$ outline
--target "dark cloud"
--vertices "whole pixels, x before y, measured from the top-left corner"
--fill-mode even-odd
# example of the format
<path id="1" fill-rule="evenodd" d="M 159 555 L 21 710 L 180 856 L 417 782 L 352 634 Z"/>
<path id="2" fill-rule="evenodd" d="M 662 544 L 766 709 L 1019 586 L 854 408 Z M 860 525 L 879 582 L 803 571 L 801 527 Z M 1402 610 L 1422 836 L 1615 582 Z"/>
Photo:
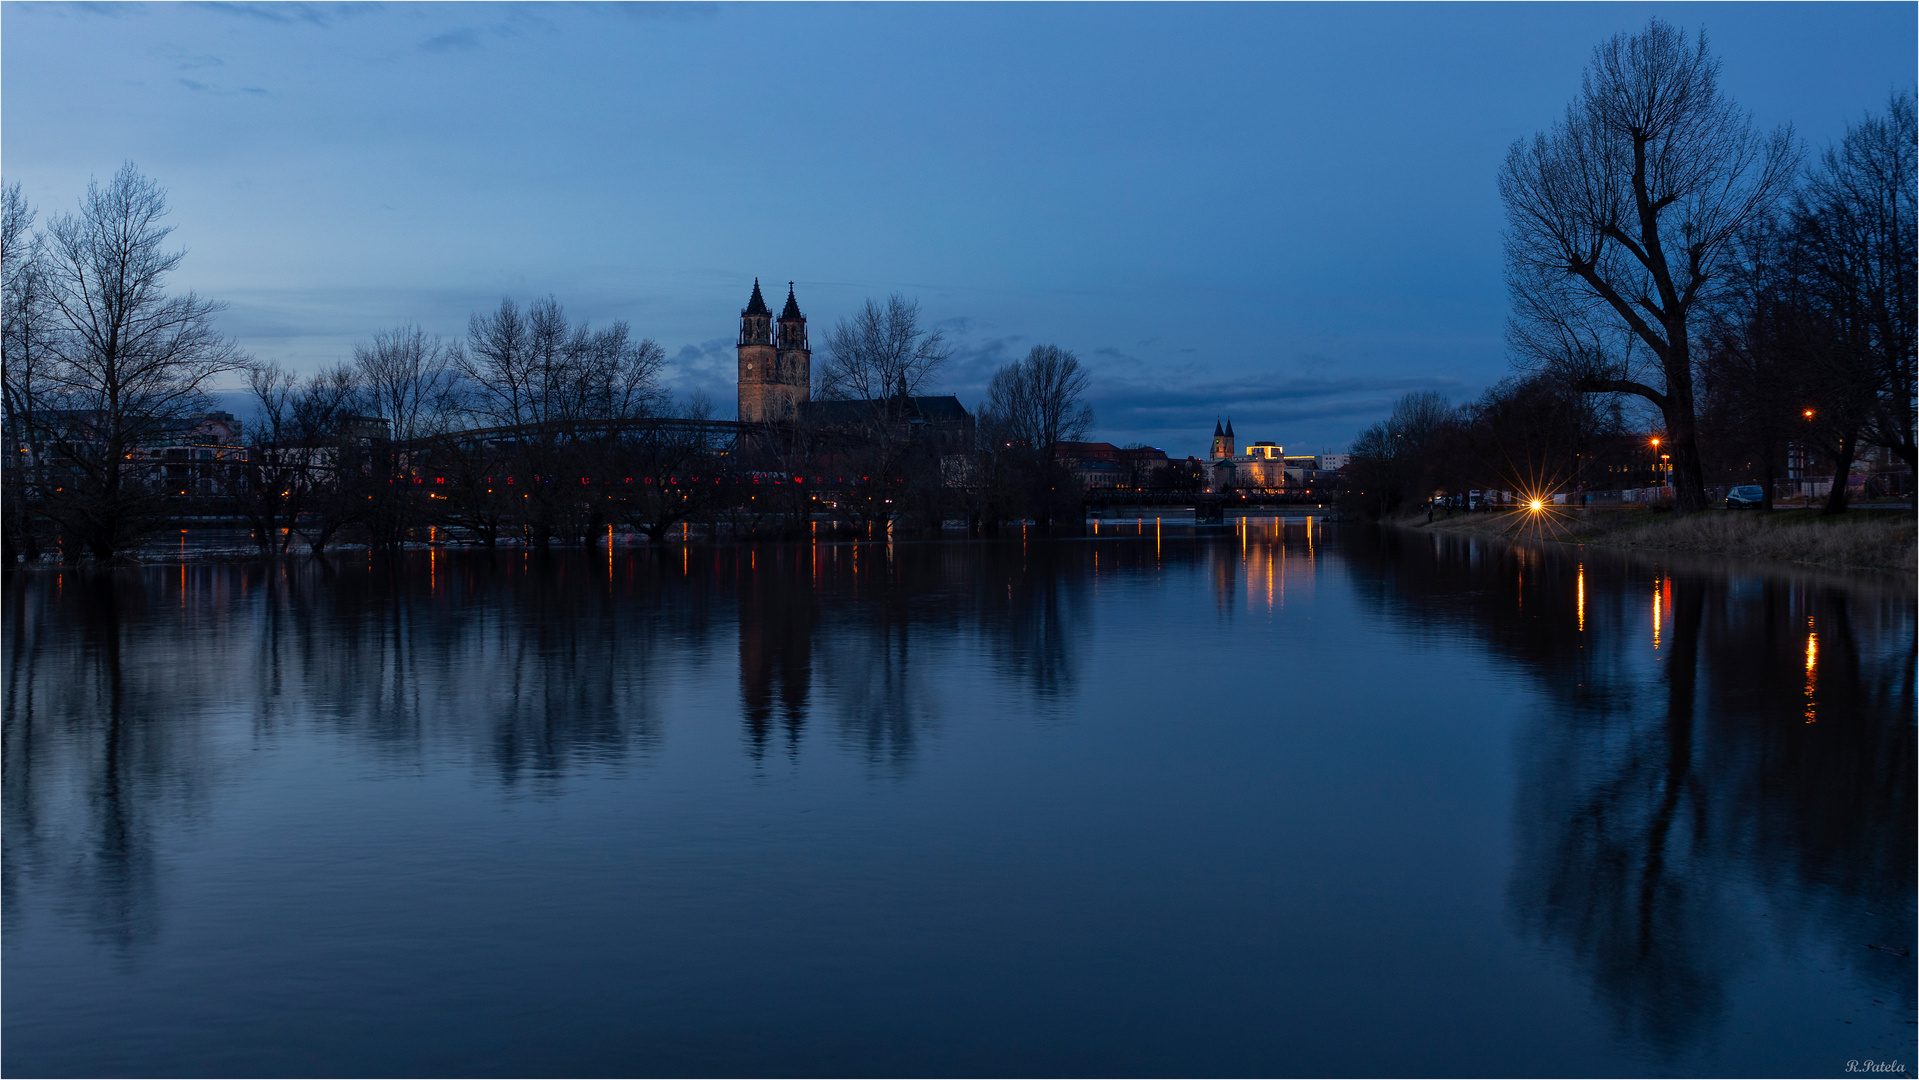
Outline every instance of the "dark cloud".
<path id="1" fill-rule="evenodd" d="M 1195 409 L 1231 408 L 1236 410 L 1298 408 L 1304 403 L 1349 400 L 1361 397 L 1392 396 L 1417 390 L 1459 393 L 1467 389 L 1459 380 L 1426 376 L 1326 378 L 1310 376 L 1262 374 L 1241 378 L 1139 382 L 1128 380 L 1107 379 L 1104 397 L 1129 401 L 1140 411 L 1189 412 Z"/>
<path id="2" fill-rule="evenodd" d="M 1019 358 L 1026 350 L 1025 338 L 1021 334 L 975 341 L 956 341 L 953 353 L 936 379 L 943 391 L 956 393 L 964 401 L 970 403 L 984 398 L 986 388 L 995 370 Z"/>
<path id="3" fill-rule="evenodd" d="M 431 37 L 420 43 L 418 47 L 420 51 L 434 53 L 475 50 L 481 47 L 478 36 L 472 29 L 460 28 Z"/>
<path id="4" fill-rule="evenodd" d="M 737 392 L 738 362 L 734 339 L 728 336 L 684 345 L 669 356 L 663 380 L 674 393 L 684 397 L 702 394 L 712 401 L 719 412 L 730 416 L 736 401 Z M 819 358 L 816 352 L 816 366 Z"/>
<path id="5" fill-rule="evenodd" d="M 1262 439 L 1319 448 L 1331 432 L 1349 432 L 1388 413 L 1396 397 L 1417 390 L 1433 390 L 1456 397 L 1471 389 L 1458 379 L 1424 376 L 1330 378 L 1267 372 L 1242 378 L 1196 377 L 1167 377 L 1151 380 L 1096 375 L 1089 401 L 1097 415 L 1098 437 L 1117 442 L 1142 441 L 1182 454 L 1202 447 L 1217 416 L 1231 416 L 1242 443 Z M 1302 443 L 1308 433 L 1318 438 Z"/>

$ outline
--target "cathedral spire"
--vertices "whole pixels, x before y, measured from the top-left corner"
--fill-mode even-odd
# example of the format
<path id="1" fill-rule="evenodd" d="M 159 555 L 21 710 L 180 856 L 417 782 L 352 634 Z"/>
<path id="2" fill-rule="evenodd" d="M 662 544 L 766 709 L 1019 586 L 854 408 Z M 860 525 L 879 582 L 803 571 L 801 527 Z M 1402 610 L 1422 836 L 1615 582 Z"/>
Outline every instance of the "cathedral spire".
<path id="1" fill-rule="evenodd" d="M 789 282 L 789 294 L 780 317 L 781 322 L 803 318 L 797 304 L 793 289 L 793 282 Z"/>
<path id="2" fill-rule="evenodd" d="M 763 298 L 757 277 L 755 279 L 752 294 L 747 308 L 743 310 L 742 315 L 771 315 L 770 311 Z"/>

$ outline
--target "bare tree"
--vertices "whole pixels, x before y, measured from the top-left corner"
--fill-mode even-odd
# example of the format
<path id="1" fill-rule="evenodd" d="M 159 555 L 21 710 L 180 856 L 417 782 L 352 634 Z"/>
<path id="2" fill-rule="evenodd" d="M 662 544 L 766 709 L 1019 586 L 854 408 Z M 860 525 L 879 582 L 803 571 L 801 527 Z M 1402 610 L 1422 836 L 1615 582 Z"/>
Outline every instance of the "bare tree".
<path id="1" fill-rule="evenodd" d="M 0 189 L 0 288 L 0 418 L 6 437 L 0 468 L 4 473 L 4 532 L 8 559 L 37 559 L 39 547 L 28 503 L 40 465 L 34 436 L 36 404 L 44 397 L 52 318 L 44 237 L 32 229 L 35 214 L 25 199 L 17 182 Z"/>
<path id="2" fill-rule="evenodd" d="M 369 449 L 366 471 L 375 479 L 358 509 L 374 545 L 390 548 L 403 544 L 419 521 L 419 500 L 412 489 L 423 440 L 445 432 L 457 420 L 461 405 L 456 351 L 436 336 L 411 323 L 377 333 L 371 341 L 355 344 L 353 366 L 364 409 L 372 416 L 384 421 L 389 438 Z"/>
<path id="3" fill-rule="evenodd" d="M 49 346 L 48 400 L 59 412 L 43 409 L 36 423 L 46 434 L 61 481 L 47 503 L 49 514 L 94 557 L 108 559 L 159 523 L 159 496 L 144 480 L 146 466 L 134 459 L 141 447 L 207 406 L 203 388 L 210 379 L 243 366 L 245 356 L 214 328 L 213 315 L 224 306 L 189 294 L 168 296 L 165 277 L 179 265 L 184 253 L 163 248 L 172 228 L 159 224 L 167 210 L 164 190 L 128 162 L 104 188 L 91 182 L 77 214 L 64 215 L 49 228 L 48 270 L 49 300 L 58 323 Z"/>
<path id="4" fill-rule="evenodd" d="M 1034 347 L 1025 358 L 997 369 L 989 384 L 988 407 L 1002 418 L 1013 438 L 1035 449 L 1049 452 L 1058 442 L 1081 440 L 1094 421 L 1093 411 L 1083 400 L 1091 380 L 1073 353 L 1049 344 Z"/>
<path id="5" fill-rule="evenodd" d="M 1346 499 L 1362 512 L 1384 517 L 1408 502 L 1422 503 L 1433 494 L 1436 474 L 1453 448 L 1449 444 L 1458 432 L 1460 413 L 1444 396 L 1432 391 L 1417 391 L 1398 398 L 1388 419 L 1364 429 L 1352 444 L 1351 486 Z"/>
<path id="6" fill-rule="evenodd" d="M 337 493 L 343 461 L 342 421 L 360 406 L 353 371 L 345 365 L 313 375 L 303 383 L 291 372 L 272 363 L 258 363 L 247 368 L 248 382 L 257 404 L 254 419 L 248 428 L 248 453 L 235 494 L 261 554 L 270 558 L 285 555 L 309 505 Z"/>
<path id="7" fill-rule="evenodd" d="M 343 363 L 311 376 L 294 404 L 292 437 L 305 441 L 313 450 L 307 498 L 290 524 L 307 542 L 311 553 L 319 556 L 344 527 L 367 517 L 367 506 L 390 487 L 378 473 L 386 459 L 385 450 L 367 429 L 361 416 L 367 405 L 354 366 Z"/>
<path id="8" fill-rule="evenodd" d="M 870 527 L 890 523 L 908 507 L 907 488 L 920 492 L 939 485 L 939 462 L 931 447 L 915 442 L 916 397 L 952 353 L 941 332 L 922 327 L 919 303 L 894 293 L 883 304 L 869 299 L 851 319 L 841 318 L 829 336 L 817 395 L 824 400 L 850 403 L 837 407 L 840 418 L 832 424 L 830 455 L 850 473 L 863 478 L 853 490 L 835 499 L 835 511 L 855 524 Z"/>
<path id="9" fill-rule="evenodd" d="M 453 421 L 458 405 L 455 353 L 439 338 L 410 323 L 377 333 L 371 341 L 356 344 L 354 350 L 355 377 L 363 389 L 364 406 L 370 414 L 386 421 L 392 440 L 404 443 L 441 432 Z"/>
<path id="10" fill-rule="evenodd" d="M 471 389 L 471 413 L 494 426 L 520 428 L 510 439 L 524 486 L 517 499 L 528 536 L 543 546 L 557 533 L 579 535 L 599 522 L 598 500 L 584 500 L 594 508 L 583 511 L 583 496 L 574 486 L 553 483 L 554 478 L 579 476 L 607 462 L 621 436 L 621 422 L 654 416 L 664 399 L 658 380 L 665 352 L 651 339 L 636 340 L 623 320 L 597 330 L 585 322 L 571 323 L 560 304 L 550 296 L 532 303 L 525 313 L 508 297 L 494 313 L 470 317 L 466 346 L 453 359 Z"/>
<path id="11" fill-rule="evenodd" d="M 1711 425 L 1722 456 L 1745 458 L 1746 467 L 1738 478 L 1759 480 L 1763 491 L 1762 509 L 1772 510 L 1778 468 L 1791 441 L 1807 437 L 1801 411 L 1807 404 L 1806 323 L 1786 266 L 1793 261 L 1788 230 L 1769 224 L 1742 241 L 1743 256 L 1734 297 L 1714 312 L 1709 333 L 1704 335 L 1699 387 L 1702 425 Z"/>
<path id="12" fill-rule="evenodd" d="M 729 495 L 721 485 L 723 432 L 708 426 L 713 410 L 709 399 L 696 394 L 676 410 L 684 421 L 634 428 L 615 444 L 609 459 L 631 483 L 622 486 L 622 496 L 615 510 L 621 520 L 644 533 L 653 544 L 669 540 L 673 526 L 710 515 Z"/>
<path id="13" fill-rule="evenodd" d="M 1636 394 L 1660 410 L 1672 448 L 1677 506 L 1686 512 L 1705 508 L 1703 479 L 1695 431 L 1693 329 L 1696 318 L 1724 289 L 1737 237 L 1770 215 L 1790 187 L 1798 156 L 1788 127 L 1764 136 L 1716 86 L 1720 63 L 1709 54 L 1703 33 L 1693 42 L 1680 30 L 1656 18 L 1639 34 L 1620 34 L 1596 48 L 1578 95 L 1553 129 L 1512 145 L 1498 180 L 1508 222 L 1505 238 L 1507 275 L 1514 306 L 1509 339 L 1522 360 L 1553 369 L 1586 391 Z"/>
<path id="14" fill-rule="evenodd" d="M 1052 345 L 1035 346 L 1026 357 L 998 369 L 990 381 L 982 431 L 991 431 L 999 446 L 989 445 L 988 450 L 1024 463 L 1034 518 L 1050 524 L 1062 504 L 1062 490 L 1068 486 L 1066 473 L 1059 463 L 1058 443 L 1082 439 L 1094 421 L 1093 412 L 1083 399 L 1091 380 L 1073 353 Z"/>
<path id="15" fill-rule="evenodd" d="M 822 369 L 819 394 L 824 399 L 876 401 L 918 395 L 951 354 L 942 332 L 921 327 L 919 302 L 894 293 L 882 304 L 869 299 L 851 319 L 841 319 L 827 339 L 828 357 Z"/>
<path id="16" fill-rule="evenodd" d="M 1791 241 L 1796 290 L 1808 323 L 1821 327 L 1821 347 L 1805 350 L 1815 367 L 1824 407 L 1818 416 L 1834 460 L 1834 481 L 1825 512 L 1844 512 L 1848 474 L 1861 438 L 1897 452 L 1909 466 L 1914 465 L 1915 351 L 1916 264 L 1915 235 L 1915 124 L 1913 96 L 1901 93 L 1890 101 L 1885 115 L 1850 124 L 1842 140 L 1823 154 L 1793 206 Z"/>
<path id="17" fill-rule="evenodd" d="M 637 418 L 655 413 L 662 397 L 659 378 L 665 352 L 651 339 L 634 340 L 624 320 L 595 331 L 588 323 L 571 324 L 557 301 L 549 297 L 533 302 L 524 315 L 509 297 L 491 314 L 470 317 L 466 348 L 453 354 L 454 364 L 474 389 L 473 411 L 497 427 Z"/>

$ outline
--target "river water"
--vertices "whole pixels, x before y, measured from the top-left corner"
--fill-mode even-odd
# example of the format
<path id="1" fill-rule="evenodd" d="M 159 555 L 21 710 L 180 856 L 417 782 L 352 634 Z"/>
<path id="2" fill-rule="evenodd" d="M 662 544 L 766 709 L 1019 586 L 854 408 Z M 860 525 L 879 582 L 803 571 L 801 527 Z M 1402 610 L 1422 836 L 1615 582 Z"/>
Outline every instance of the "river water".
<path id="1" fill-rule="evenodd" d="M 1842 1074 L 1848 1061 L 1915 1061 L 1914 595 L 1910 583 L 1275 520 L 1212 534 L 1105 522 L 1098 538 L 481 553 L 342 554 L 330 564 L 179 563 L 110 571 L 18 571 L 6 580 L 4 727 L 4 1070 L 11 1075 Z"/>

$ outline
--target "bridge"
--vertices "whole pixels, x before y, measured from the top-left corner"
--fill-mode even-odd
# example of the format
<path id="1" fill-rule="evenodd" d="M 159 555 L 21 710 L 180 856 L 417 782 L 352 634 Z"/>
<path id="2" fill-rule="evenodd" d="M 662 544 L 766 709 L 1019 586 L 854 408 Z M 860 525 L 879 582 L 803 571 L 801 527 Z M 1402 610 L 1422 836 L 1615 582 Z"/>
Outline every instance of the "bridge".
<path id="1" fill-rule="evenodd" d="M 435 445 L 520 444 L 558 437 L 588 442 L 623 435 L 668 435 L 703 441 L 705 448 L 727 450 L 735 449 L 740 435 L 748 429 L 762 426 L 734 421 L 657 417 L 638 418 L 553 421 L 517 425 L 467 429 L 421 437 L 412 441 L 408 446 L 429 449 Z"/>

